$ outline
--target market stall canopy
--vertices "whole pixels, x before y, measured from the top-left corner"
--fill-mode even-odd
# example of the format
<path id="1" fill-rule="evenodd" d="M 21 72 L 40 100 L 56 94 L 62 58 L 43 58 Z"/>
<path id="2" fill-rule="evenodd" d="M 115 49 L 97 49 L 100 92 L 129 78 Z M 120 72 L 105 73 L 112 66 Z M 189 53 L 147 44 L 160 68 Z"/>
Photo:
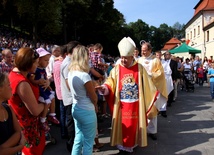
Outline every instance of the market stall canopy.
<path id="1" fill-rule="evenodd" d="M 202 53 L 200 52 L 202 51 L 197 49 L 190 47 L 192 46 L 189 46 L 185 43 L 181 43 L 183 44 L 178 47 L 168 51 L 172 54 L 181 53 L 186 53 L 186 52 L 190 54 Z"/>

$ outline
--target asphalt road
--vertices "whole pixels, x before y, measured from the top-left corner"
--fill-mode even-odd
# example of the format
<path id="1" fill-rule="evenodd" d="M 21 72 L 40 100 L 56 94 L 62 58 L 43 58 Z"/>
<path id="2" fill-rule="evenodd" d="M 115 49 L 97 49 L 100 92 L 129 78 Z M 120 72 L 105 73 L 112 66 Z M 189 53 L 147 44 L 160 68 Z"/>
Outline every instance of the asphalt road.
<path id="1" fill-rule="evenodd" d="M 135 150 L 135 155 L 214 155 L 214 103 L 211 99 L 209 89 L 206 82 L 202 88 L 195 84 L 195 92 L 187 92 L 178 90 L 178 97 L 176 101 L 167 110 L 168 117 L 166 118 L 158 115 L 158 138 L 156 141 L 152 140 L 148 137 L 148 146 L 144 148 L 137 147 Z M 109 146 L 111 125 L 111 121 L 109 117 L 99 124 L 104 131 L 100 134 L 100 142 L 105 143 L 104 147 L 98 152 L 93 153 L 93 155 L 107 155 L 114 154 L 118 152 L 117 148 Z M 60 139 L 60 127 L 51 126 L 51 132 L 52 136 L 56 138 L 57 142 L 56 144 L 48 144 L 45 151 L 44 155 L 67 155 L 71 154 L 67 151 L 65 143 L 67 141 Z"/>

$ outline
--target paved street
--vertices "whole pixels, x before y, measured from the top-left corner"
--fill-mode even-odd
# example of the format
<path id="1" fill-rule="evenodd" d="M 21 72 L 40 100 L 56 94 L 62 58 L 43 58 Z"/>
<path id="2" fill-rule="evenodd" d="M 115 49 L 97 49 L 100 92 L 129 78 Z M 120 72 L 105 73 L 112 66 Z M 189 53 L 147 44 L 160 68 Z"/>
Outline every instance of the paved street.
<path id="1" fill-rule="evenodd" d="M 214 102 L 211 101 L 209 89 L 206 83 L 203 87 L 195 86 L 195 92 L 178 91 L 178 98 L 167 111 L 168 117 L 166 118 L 158 115 L 158 140 L 154 141 L 148 137 L 148 146 L 144 148 L 137 147 L 135 150 L 136 155 L 214 155 Z M 96 155 L 107 155 L 114 154 L 119 151 L 114 147 L 109 146 L 110 137 L 110 119 L 106 119 L 105 122 L 100 124 L 104 130 L 100 137 L 100 142 L 107 144 L 98 152 L 92 154 Z M 44 154 L 47 155 L 69 155 L 69 154 L 65 146 L 65 140 L 61 140 L 60 135 L 60 127 L 52 127 L 52 134 L 57 140 L 57 145 L 51 145 L 53 144 L 48 145 Z"/>

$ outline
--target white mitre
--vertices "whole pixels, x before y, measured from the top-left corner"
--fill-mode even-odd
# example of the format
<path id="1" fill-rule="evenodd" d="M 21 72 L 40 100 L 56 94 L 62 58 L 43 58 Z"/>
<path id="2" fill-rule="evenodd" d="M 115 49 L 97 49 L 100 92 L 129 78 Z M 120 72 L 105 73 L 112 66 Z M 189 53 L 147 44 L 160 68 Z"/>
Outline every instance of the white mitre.
<path id="1" fill-rule="evenodd" d="M 120 56 L 133 56 L 133 53 L 136 47 L 136 46 L 133 40 L 129 37 L 125 37 L 119 42 L 118 47 L 120 54 Z"/>

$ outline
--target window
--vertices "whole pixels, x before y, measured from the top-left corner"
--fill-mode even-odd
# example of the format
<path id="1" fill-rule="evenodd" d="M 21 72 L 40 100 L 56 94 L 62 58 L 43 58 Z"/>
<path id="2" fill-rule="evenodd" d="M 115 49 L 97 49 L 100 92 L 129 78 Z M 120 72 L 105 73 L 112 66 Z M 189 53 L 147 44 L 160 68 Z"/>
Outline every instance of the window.
<path id="1" fill-rule="evenodd" d="M 209 31 L 207 31 L 207 35 L 206 37 L 207 41 L 206 39 L 207 43 L 209 40 Z"/>
<path id="2" fill-rule="evenodd" d="M 194 28 L 194 38 L 196 35 L 196 30 Z"/>
<path id="3" fill-rule="evenodd" d="M 200 26 L 198 26 L 198 35 L 200 35 Z"/>
<path id="4" fill-rule="evenodd" d="M 192 39 L 192 30 L 190 33 L 190 39 Z"/>

